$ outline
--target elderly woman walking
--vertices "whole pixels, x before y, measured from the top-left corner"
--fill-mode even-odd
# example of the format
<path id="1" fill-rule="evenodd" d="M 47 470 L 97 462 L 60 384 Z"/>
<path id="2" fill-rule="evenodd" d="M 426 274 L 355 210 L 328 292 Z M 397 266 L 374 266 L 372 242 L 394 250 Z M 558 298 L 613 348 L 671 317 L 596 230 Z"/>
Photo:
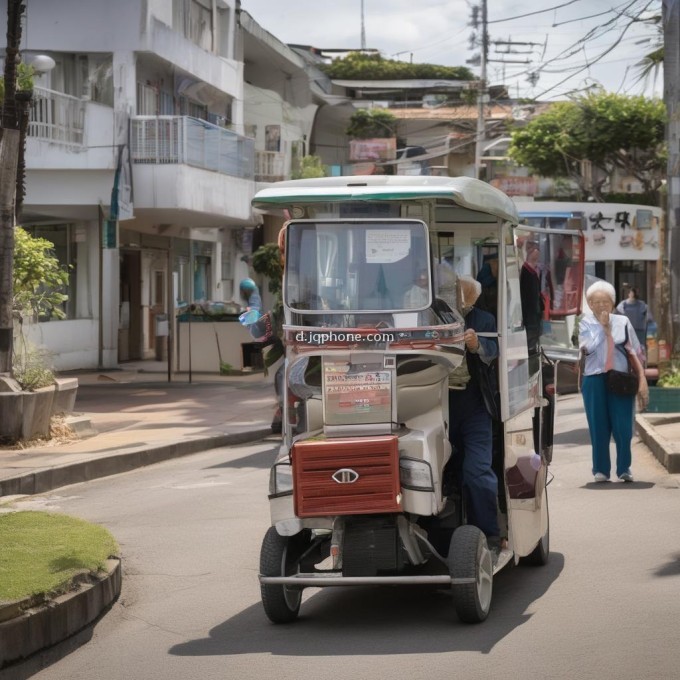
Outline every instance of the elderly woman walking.
<path id="1" fill-rule="evenodd" d="M 606 482 L 610 479 L 611 463 L 609 446 L 612 435 L 616 445 L 616 474 L 619 480 L 632 483 L 631 462 L 631 444 L 634 428 L 635 406 L 635 395 L 614 394 L 607 387 L 607 371 L 628 371 L 628 359 L 638 377 L 638 404 L 642 410 L 648 403 L 648 388 L 643 368 L 639 359 L 640 345 L 636 334 L 627 316 L 613 314 L 617 293 L 612 285 L 604 281 L 597 281 L 586 290 L 586 300 L 591 311 L 582 317 L 579 328 L 579 346 L 585 357 L 585 367 L 583 372 L 582 393 L 592 444 L 592 472 L 596 482 Z"/>

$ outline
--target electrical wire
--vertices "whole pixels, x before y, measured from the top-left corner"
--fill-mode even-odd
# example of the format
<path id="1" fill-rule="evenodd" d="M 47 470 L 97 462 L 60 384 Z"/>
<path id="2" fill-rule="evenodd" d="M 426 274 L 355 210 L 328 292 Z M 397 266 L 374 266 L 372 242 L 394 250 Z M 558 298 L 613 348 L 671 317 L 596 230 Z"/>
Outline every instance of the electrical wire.
<path id="1" fill-rule="evenodd" d="M 515 20 L 548 12 L 568 6 L 580 1 L 581 0 L 570 0 L 570 1 L 551 7 L 524 14 L 506 18 L 489 21 L 487 21 L 487 24 L 501 23 Z"/>

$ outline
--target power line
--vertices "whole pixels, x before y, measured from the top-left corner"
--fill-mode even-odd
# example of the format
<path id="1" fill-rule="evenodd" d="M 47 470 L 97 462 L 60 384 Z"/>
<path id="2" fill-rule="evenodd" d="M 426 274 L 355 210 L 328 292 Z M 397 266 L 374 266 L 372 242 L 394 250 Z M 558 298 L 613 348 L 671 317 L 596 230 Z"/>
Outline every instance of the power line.
<path id="1" fill-rule="evenodd" d="M 528 69 L 513 76 L 517 77 L 523 75 L 539 74 L 543 72 L 559 72 L 576 71 L 542 94 L 549 92 L 584 70 L 597 63 L 607 54 L 617 47 L 621 42 L 625 34 L 633 24 L 640 21 L 639 16 L 648 9 L 652 1 L 646 3 L 638 15 L 631 18 L 626 12 L 636 5 L 639 0 L 632 0 L 610 10 L 616 13 L 614 17 L 604 23 L 590 29 L 586 34 L 553 57 L 534 69 Z M 547 70 L 546 65 L 568 59 L 582 50 L 586 43 L 593 39 L 600 38 L 609 32 L 617 29 L 616 23 L 623 17 L 627 17 L 628 22 L 617 38 L 608 48 L 592 61 L 587 59 L 585 65 L 566 67 L 560 71 Z"/>
<path id="2" fill-rule="evenodd" d="M 528 13 L 511 17 L 489 21 L 486 23 L 490 24 L 506 22 L 548 12 L 568 6 L 580 1 L 581 0 L 569 0 L 571 1 L 562 4 Z"/>

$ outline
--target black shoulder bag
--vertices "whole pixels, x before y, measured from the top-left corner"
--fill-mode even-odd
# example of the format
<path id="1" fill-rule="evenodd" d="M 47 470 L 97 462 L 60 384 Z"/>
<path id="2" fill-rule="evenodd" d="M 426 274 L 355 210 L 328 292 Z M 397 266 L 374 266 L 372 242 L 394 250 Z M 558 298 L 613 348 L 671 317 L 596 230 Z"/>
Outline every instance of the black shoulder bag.
<path id="1" fill-rule="evenodd" d="M 611 370 L 606 373 L 606 382 L 607 390 L 612 393 L 623 396 L 635 396 L 639 388 L 639 378 L 631 365 L 630 359 L 625 347 L 617 344 L 616 348 L 623 352 L 626 358 L 628 366 L 628 371 L 621 371 Z M 625 341 L 624 345 L 628 343 L 628 327 L 626 324 L 625 335 Z"/>

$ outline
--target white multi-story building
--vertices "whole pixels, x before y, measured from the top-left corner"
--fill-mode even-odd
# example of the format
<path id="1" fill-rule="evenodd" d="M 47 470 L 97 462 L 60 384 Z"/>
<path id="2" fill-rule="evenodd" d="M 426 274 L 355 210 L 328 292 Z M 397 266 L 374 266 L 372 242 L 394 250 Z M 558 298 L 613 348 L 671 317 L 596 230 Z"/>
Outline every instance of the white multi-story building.
<path id="1" fill-rule="evenodd" d="M 66 320 L 42 320 L 31 328 L 32 341 L 52 352 L 56 369 L 110 368 L 125 360 L 158 356 L 157 334 L 166 332 L 163 321 L 186 303 L 203 300 L 229 301 L 238 296 L 237 279 L 250 274 L 243 258 L 261 234 L 267 216 L 253 214 L 250 203 L 258 182 L 290 177 L 291 166 L 303 152 L 315 118 L 321 85 L 311 82 L 317 77 L 298 55 L 261 29 L 245 12 L 241 17 L 239 0 L 43 0 L 31 0 L 23 23 L 22 60 L 29 64 L 39 55 L 47 55 L 56 62 L 52 71 L 36 74 L 26 152 L 26 194 L 21 222 L 30 232 L 53 241 L 59 260 L 70 269 Z M 0 22 L 6 21 L 6 12 L 0 11 Z"/>
<path id="2" fill-rule="evenodd" d="M 28 4 L 21 47 L 23 60 L 29 64 L 37 53 L 52 57 L 56 68 L 36 78 L 26 156 L 26 194 L 21 224 L 53 242 L 60 260 L 71 268 L 67 320 L 42 322 L 34 330 L 37 342 L 53 352 L 57 369 L 115 366 L 120 359 L 140 359 L 155 355 L 156 315 L 171 313 L 176 302 L 222 298 L 222 263 L 235 255 L 223 246 L 234 242 L 225 233 L 254 226 L 249 200 L 254 190 L 254 142 L 236 132 L 243 127 L 243 65 L 236 55 L 237 18 L 234 0 L 118 0 L 64 1 L 34 0 Z"/>

